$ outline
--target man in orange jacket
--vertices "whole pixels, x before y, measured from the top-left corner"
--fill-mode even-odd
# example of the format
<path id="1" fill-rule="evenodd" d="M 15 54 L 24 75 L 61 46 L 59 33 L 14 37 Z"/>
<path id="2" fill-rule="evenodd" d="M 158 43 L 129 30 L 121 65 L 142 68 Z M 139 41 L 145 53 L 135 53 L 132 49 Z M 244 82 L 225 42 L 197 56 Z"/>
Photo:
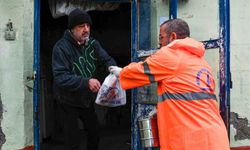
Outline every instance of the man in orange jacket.
<path id="1" fill-rule="evenodd" d="M 112 66 L 109 68 L 110 72 L 120 76 L 120 82 L 123 89 L 129 89 L 150 84 L 154 82 L 158 82 L 158 99 L 157 110 L 160 145 L 160 150 L 229 150 L 229 143 L 226 128 L 220 115 L 215 93 L 215 85 L 213 77 L 211 73 L 211 68 L 204 58 L 205 49 L 203 44 L 189 37 L 190 33 L 188 25 L 186 22 L 180 19 L 175 19 L 164 22 L 161 26 L 159 41 L 161 47 L 157 52 L 146 59 L 145 61 L 136 63 L 134 62 L 123 68 Z"/>

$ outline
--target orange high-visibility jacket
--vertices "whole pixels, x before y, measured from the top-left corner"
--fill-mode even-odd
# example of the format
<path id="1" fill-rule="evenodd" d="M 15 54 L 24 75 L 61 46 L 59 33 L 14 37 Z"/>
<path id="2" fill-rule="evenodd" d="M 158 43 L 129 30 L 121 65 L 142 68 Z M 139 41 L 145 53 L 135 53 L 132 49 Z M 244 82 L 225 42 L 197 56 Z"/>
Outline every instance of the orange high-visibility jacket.
<path id="1" fill-rule="evenodd" d="M 203 44 L 190 38 L 183 39 L 177 40 L 162 48 L 142 62 L 136 63 L 132 63 L 122 69 L 120 76 L 121 85 L 123 89 L 129 89 L 149 84 L 154 82 L 158 82 L 158 100 L 161 101 L 157 103 L 158 126 L 161 150 L 229 150 L 229 143 L 226 128 L 221 118 L 214 90 L 215 90 L 215 84 L 212 76 L 210 67 L 203 57 L 205 52 Z"/>

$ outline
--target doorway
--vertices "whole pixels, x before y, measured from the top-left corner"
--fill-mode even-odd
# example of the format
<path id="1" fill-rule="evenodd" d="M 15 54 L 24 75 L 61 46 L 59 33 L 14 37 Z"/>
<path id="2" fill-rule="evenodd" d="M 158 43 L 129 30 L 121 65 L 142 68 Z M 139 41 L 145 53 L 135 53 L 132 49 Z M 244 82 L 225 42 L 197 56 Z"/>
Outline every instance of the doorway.
<path id="1" fill-rule="evenodd" d="M 66 28 L 67 30 L 67 16 L 63 16 L 56 19 L 51 16 L 48 1 L 41 1 L 40 15 L 41 19 L 40 28 L 40 63 L 41 73 L 40 84 L 41 82 L 40 91 L 40 128 L 40 150 L 63 150 L 63 134 L 61 129 L 60 114 L 58 114 L 56 103 L 53 98 L 53 80 L 51 64 L 53 46 L 62 36 Z M 92 18 L 93 24 L 91 28 L 91 36 L 98 40 L 102 46 L 115 60 L 118 66 L 123 67 L 130 63 L 131 59 L 131 3 L 120 3 L 117 9 L 110 11 L 101 11 L 93 10 L 88 12 Z M 114 150 L 118 149 L 122 150 L 126 150 L 130 149 L 131 119 L 131 92 L 127 90 L 127 105 L 114 108 L 110 108 L 96 105 L 95 107 L 101 129 L 100 136 L 101 136 L 99 148 L 101 150 Z M 79 127 L 83 133 L 82 142 L 82 148 L 84 149 L 85 136 L 84 125 L 79 119 Z"/>

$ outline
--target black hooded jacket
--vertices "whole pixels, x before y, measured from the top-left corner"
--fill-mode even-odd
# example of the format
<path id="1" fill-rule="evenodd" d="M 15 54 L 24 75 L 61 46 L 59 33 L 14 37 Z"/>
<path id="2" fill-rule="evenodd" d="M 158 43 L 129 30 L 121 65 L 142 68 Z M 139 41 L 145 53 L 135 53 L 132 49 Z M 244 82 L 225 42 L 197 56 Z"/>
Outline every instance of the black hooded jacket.
<path id="1" fill-rule="evenodd" d="M 107 53 L 101 46 L 98 41 L 92 38 L 84 45 L 79 45 L 75 39 L 72 36 L 71 32 L 68 30 L 66 30 L 63 37 L 56 43 L 53 49 L 52 60 L 52 65 L 54 84 L 54 95 L 55 99 L 60 101 L 60 102 L 68 104 L 72 106 L 85 108 L 90 106 L 91 102 L 95 100 L 96 93 L 91 92 L 88 86 L 88 82 L 90 78 L 95 78 L 101 80 L 104 74 L 107 73 L 109 66 L 116 65 L 116 62 Z"/>

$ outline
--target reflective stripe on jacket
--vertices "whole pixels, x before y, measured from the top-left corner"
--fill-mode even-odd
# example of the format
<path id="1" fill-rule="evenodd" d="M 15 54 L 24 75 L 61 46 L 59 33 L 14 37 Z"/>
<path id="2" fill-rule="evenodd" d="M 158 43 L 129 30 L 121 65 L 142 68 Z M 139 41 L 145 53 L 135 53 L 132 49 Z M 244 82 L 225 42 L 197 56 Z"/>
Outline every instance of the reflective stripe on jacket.
<path id="1" fill-rule="evenodd" d="M 159 102 L 157 106 L 158 124 L 160 143 L 161 150 L 229 150 L 229 143 L 226 129 L 220 115 L 218 106 L 214 92 L 215 86 L 214 80 L 212 76 L 210 67 L 203 57 L 205 52 L 203 44 L 190 38 L 186 38 L 181 40 L 175 40 L 170 44 L 162 48 L 142 62 L 136 63 L 132 63 L 122 69 L 120 76 L 121 84 L 122 88 L 128 89 L 149 84 L 153 82 L 158 82 L 158 98 Z"/>

